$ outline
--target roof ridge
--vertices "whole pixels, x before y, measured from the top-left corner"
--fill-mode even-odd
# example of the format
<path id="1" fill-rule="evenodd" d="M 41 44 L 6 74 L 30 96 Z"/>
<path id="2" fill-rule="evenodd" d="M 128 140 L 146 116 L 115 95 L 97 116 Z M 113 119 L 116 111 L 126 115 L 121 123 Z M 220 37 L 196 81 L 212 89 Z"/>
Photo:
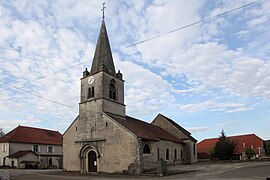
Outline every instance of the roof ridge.
<path id="1" fill-rule="evenodd" d="M 48 131 L 57 132 L 61 134 L 60 132 L 56 130 L 52 130 L 43 128 L 36 127 L 26 126 L 17 126 L 19 127 L 28 128 L 40 130 Z"/>

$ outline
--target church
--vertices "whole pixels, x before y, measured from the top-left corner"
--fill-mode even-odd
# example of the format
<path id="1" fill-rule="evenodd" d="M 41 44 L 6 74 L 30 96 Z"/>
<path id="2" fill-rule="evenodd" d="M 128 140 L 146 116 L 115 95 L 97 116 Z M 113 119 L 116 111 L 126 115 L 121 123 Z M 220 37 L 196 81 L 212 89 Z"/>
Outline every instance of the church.
<path id="1" fill-rule="evenodd" d="M 126 115 L 124 99 L 124 81 L 123 76 L 120 71 L 116 72 L 104 19 L 103 18 L 101 26 L 92 64 L 91 71 L 85 70 L 81 79 L 81 90 L 79 108 L 79 114 L 65 132 L 63 136 L 63 166 L 65 171 L 78 171 L 83 172 L 116 173 L 141 174 L 146 171 L 155 169 L 159 161 L 163 161 L 167 164 L 185 164 L 197 162 L 197 149 L 196 144 L 197 140 L 193 138 L 189 132 L 171 119 L 159 113 L 151 123 L 146 122 Z"/>

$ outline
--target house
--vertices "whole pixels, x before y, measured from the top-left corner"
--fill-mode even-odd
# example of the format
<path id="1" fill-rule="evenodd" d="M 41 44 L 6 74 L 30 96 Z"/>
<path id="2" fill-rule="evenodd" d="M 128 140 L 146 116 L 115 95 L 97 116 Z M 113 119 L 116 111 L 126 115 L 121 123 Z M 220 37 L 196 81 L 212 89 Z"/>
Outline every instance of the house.
<path id="1" fill-rule="evenodd" d="M 254 150 L 255 154 L 256 152 L 256 157 L 264 156 L 265 154 L 265 149 L 264 142 L 261 138 L 254 134 L 245 134 L 247 135 L 229 136 L 227 137 L 228 139 L 237 143 L 237 146 L 234 154 L 236 159 L 242 160 L 247 158 L 245 154 L 245 149 L 249 148 Z M 211 157 L 211 153 L 212 153 L 216 143 L 219 141 L 219 138 L 212 138 L 210 139 L 205 139 L 198 143 L 197 147 L 198 149 L 198 159 L 210 159 Z"/>
<path id="2" fill-rule="evenodd" d="M 70 171 L 93 172 L 119 173 L 140 174 L 147 170 L 157 168 L 157 164 L 162 161 L 166 161 L 167 164 L 173 164 L 192 163 L 197 162 L 197 154 L 196 139 L 193 138 L 190 133 L 171 119 L 159 113 L 156 118 L 150 123 L 138 119 L 130 116 L 126 115 L 126 106 L 124 103 L 124 80 L 121 71 L 116 72 L 115 69 L 107 32 L 104 19 L 103 19 L 100 31 L 92 64 L 91 71 L 85 70 L 81 79 L 81 90 L 79 108 L 79 114 L 68 128 L 63 135 L 63 160 L 64 170 Z"/>
<path id="3" fill-rule="evenodd" d="M 2 137 L 0 137 L 0 166 L 8 166 L 20 168 L 62 168 L 62 138 L 61 140 L 62 135 L 57 131 L 56 131 L 24 126 L 19 126 L 14 129 Z"/>
<path id="4" fill-rule="evenodd" d="M 269 156 L 270 154 L 270 140 L 266 140 L 265 142 L 266 154 L 267 155 Z"/>

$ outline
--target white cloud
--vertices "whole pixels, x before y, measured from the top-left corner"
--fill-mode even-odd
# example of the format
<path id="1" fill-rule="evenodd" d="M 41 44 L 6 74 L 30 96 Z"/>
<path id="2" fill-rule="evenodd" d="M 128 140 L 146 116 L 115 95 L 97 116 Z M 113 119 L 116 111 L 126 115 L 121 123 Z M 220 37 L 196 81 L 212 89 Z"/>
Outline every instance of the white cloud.
<path id="1" fill-rule="evenodd" d="M 238 112 L 242 111 L 253 110 L 253 108 L 246 108 L 247 105 L 243 103 L 219 103 L 214 101 L 208 100 L 210 101 L 199 102 L 201 103 L 195 103 L 185 104 L 180 106 L 180 109 L 189 112 L 194 112 L 206 110 L 210 111 L 219 112 L 228 112 L 226 113 Z"/>
<path id="2" fill-rule="evenodd" d="M 212 129 L 208 127 L 187 127 L 186 129 L 191 132 L 193 133 L 202 132 L 209 131 Z"/>
<path id="3" fill-rule="evenodd" d="M 215 125 L 219 128 L 227 128 L 228 129 L 238 125 L 239 124 L 241 123 L 238 121 L 233 120 L 231 121 L 226 121 L 222 123 L 218 123 Z"/>

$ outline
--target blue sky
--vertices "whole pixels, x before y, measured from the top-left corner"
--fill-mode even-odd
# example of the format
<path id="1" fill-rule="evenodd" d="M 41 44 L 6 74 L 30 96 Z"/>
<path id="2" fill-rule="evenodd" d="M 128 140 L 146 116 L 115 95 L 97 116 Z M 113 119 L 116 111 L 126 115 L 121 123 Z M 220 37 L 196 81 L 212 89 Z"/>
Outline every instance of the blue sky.
<path id="1" fill-rule="evenodd" d="M 124 76 L 125 81 L 125 101 L 127 114 L 149 122 L 159 113 L 166 115 L 191 132 L 193 136 L 199 140 L 212 137 L 217 137 L 223 128 L 228 136 L 249 133 L 254 133 L 265 139 L 270 139 L 269 125 L 270 103 L 270 23 L 270 0 L 265 0 L 253 5 L 214 19 L 198 24 L 129 48 L 124 48 L 134 43 L 138 42 L 244 5 L 253 2 L 249 0 L 219 0 L 215 1 L 201 0 L 179 1 L 175 0 L 131 1 L 118 1 L 114 0 L 106 2 L 105 20 L 113 53 L 116 70 L 120 69 Z M 24 125 L 52 129 L 64 132 L 77 115 L 80 89 L 80 79 L 85 68 L 90 68 L 101 23 L 102 14 L 101 10 L 103 1 L 71 0 L 45 1 L 34 1 L 26 0 L 14 1 L 0 0 L 0 80 L 41 96 L 74 107 L 73 109 L 41 99 L 0 83 L 0 126 L 5 133 L 19 125 Z M 58 71 L 81 62 L 83 63 L 63 71 Z M 40 77 L 55 72 L 55 74 L 36 80 Z M 28 83 L 23 83 L 30 80 L 35 80 Z"/>

